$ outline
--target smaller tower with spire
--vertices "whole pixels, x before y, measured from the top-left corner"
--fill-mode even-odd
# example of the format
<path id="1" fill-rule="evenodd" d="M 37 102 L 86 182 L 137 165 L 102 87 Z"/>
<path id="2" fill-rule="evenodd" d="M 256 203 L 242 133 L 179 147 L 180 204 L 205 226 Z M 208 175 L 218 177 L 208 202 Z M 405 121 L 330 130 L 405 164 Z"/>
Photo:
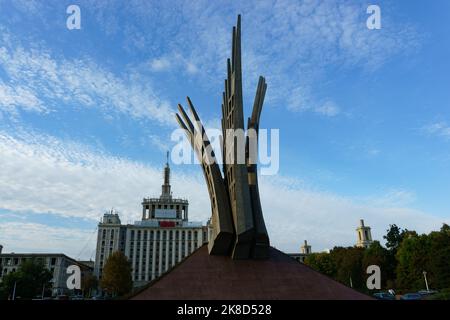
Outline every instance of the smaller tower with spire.
<path id="1" fill-rule="evenodd" d="M 358 236 L 358 238 L 356 246 L 361 248 L 365 248 L 369 247 L 372 242 L 373 242 L 371 234 L 371 229 L 369 226 L 365 226 L 364 224 L 364 220 L 360 218 L 360 224 L 358 228 L 356 229 Z"/>
<path id="2" fill-rule="evenodd" d="M 307 240 L 304 240 L 304 244 L 301 247 L 301 253 L 306 255 L 311 254 L 312 250 L 311 252 L 311 247 L 312 246 L 308 245 Z"/>
<path id="3" fill-rule="evenodd" d="M 171 192 L 170 177 L 169 157 L 169 151 L 167 151 L 166 161 L 166 165 L 164 169 L 164 183 L 162 186 L 161 200 L 162 199 L 164 199 L 171 200 L 172 196 Z"/>
<path id="4" fill-rule="evenodd" d="M 157 198 L 144 198 L 142 204 L 142 221 L 148 221 L 148 223 L 161 223 L 179 226 L 188 221 L 188 201 L 185 199 L 177 198 L 173 198 L 172 195 L 170 180 L 169 151 L 166 152 L 166 164 L 163 173 L 163 183 L 161 187 L 161 195 Z"/>

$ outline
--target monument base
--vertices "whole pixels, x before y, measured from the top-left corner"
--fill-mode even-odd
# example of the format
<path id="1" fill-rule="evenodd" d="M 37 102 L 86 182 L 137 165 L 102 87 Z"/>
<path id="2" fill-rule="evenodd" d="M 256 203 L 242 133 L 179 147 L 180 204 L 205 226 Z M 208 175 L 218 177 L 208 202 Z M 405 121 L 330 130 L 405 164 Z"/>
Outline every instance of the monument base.
<path id="1" fill-rule="evenodd" d="M 330 299 L 335 300 L 366 300 L 371 298 L 340 283 L 316 271 L 274 248 L 269 248 L 269 258 L 265 260 L 234 260 L 226 256 L 217 256 L 209 255 L 205 244 L 165 274 L 152 282 L 131 297 L 132 300 L 271 300 L 275 299 L 292 300 Z"/>

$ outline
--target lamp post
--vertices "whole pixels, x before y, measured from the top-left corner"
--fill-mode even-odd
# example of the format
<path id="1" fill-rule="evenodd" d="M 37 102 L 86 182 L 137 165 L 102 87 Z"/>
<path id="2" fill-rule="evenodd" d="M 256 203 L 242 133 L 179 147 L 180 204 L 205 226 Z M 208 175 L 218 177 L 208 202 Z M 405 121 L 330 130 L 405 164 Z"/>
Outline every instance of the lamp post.
<path id="1" fill-rule="evenodd" d="M 42 288 L 41 299 L 44 300 L 45 287 L 45 283 L 44 283 Z"/>
<path id="2" fill-rule="evenodd" d="M 429 290 L 426 274 L 428 273 L 425 271 L 423 271 L 424 278 L 426 286 L 426 290 L 429 291 Z"/>
<path id="3" fill-rule="evenodd" d="M 12 298 L 12 300 L 15 300 L 16 289 L 17 281 L 15 281 L 14 284 Z"/>

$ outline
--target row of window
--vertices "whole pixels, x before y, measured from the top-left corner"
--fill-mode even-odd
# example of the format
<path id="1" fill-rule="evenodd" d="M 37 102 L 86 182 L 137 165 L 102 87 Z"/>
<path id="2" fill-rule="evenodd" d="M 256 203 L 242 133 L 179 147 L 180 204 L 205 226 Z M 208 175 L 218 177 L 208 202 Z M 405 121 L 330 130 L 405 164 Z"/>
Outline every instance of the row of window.
<path id="1" fill-rule="evenodd" d="M 179 209 L 185 210 L 187 206 L 183 205 L 182 204 L 180 209 L 180 205 L 165 205 L 157 204 L 159 205 L 153 204 L 151 205 L 145 205 L 145 209 L 149 210 L 151 206 L 152 210 L 153 208 L 162 209 L 172 209 L 181 210 Z"/>
<path id="2" fill-rule="evenodd" d="M 166 243 L 162 242 L 162 244 L 156 243 L 156 254 L 154 264 L 155 270 L 155 274 L 159 275 L 160 273 L 164 272 L 186 256 L 185 246 L 181 246 L 181 256 L 179 260 L 179 246 L 175 246 L 173 249 L 171 245 L 168 246 L 167 251 L 168 255 L 166 260 Z M 136 251 L 136 255 L 134 255 L 134 250 L 130 250 L 130 256 L 132 257 L 133 267 L 135 271 L 133 277 L 135 281 L 145 280 L 145 273 L 150 273 L 153 266 L 153 250 L 151 247 L 150 251 L 148 268 L 147 269 L 146 250 L 145 246 L 142 253 L 142 259 L 143 260 L 138 260 L 140 253 L 139 247 Z M 188 243 L 187 252 L 190 253 L 193 251 L 193 247 L 192 243 Z M 159 268 L 160 258 L 161 260 L 161 271 Z M 167 269 L 166 266 L 166 261 L 167 263 Z"/>
<path id="3" fill-rule="evenodd" d="M 117 233 L 115 229 L 108 229 L 110 234 L 110 239 L 113 240 L 116 234 L 119 234 L 120 230 L 119 232 L 119 229 Z M 107 229 L 103 229 L 102 232 L 102 240 L 105 240 L 107 236 Z M 124 236 L 124 232 L 126 231 L 122 230 L 122 237 Z"/>
<path id="4" fill-rule="evenodd" d="M 7 268 L 4 268 L 3 271 L 0 267 L 0 278 L 7 275 L 8 273 L 12 273 L 16 272 L 19 269 L 14 268 L 10 269 L 9 272 Z M 52 267 L 51 266 L 50 271 L 53 273 L 55 269 L 56 268 Z"/>
<path id="5" fill-rule="evenodd" d="M 2 262 L 0 265 L 11 266 L 16 266 L 27 260 L 32 259 L 34 259 L 29 257 L 25 258 L 13 257 L 15 258 L 4 258 L 3 257 Z M 40 263 L 46 263 L 47 261 L 47 259 L 45 258 L 39 257 L 37 258 L 33 258 Z M 51 258 L 49 262 L 50 262 L 50 265 L 55 265 L 57 259 L 55 258 Z"/>
<path id="6" fill-rule="evenodd" d="M 186 236 L 188 240 L 197 239 L 198 235 L 198 231 L 186 230 L 143 230 L 145 231 L 137 230 L 131 230 L 130 235 L 130 241 L 137 240 L 141 240 L 143 235 L 143 240 L 151 239 L 155 239 L 156 234 L 156 239 L 171 240 L 175 239 L 179 239 L 186 240 Z"/>

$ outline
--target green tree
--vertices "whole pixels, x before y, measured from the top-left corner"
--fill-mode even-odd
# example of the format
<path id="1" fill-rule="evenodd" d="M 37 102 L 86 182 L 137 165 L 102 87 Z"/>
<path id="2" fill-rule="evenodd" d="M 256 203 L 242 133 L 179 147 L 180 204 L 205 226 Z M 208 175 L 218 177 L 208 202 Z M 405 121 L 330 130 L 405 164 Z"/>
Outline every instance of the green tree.
<path id="1" fill-rule="evenodd" d="M 103 289 L 112 296 L 123 295 L 131 291 L 132 286 L 131 267 L 131 263 L 123 253 L 119 251 L 116 251 L 109 256 L 104 266 L 102 274 L 102 278 L 100 284 Z"/>
<path id="2" fill-rule="evenodd" d="M 397 279 L 396 281 L 397 287 L 403 290 L 419 290 L 425 287 L 423 275 L 423 271 L 429 270 L 430 262 L 430 254 L 431 244 L 428 235 L 422 235 L 418 236 L 411 235 L 403 240 L 397 251 L 396 257 L 398 262 L 397 269 Z"/>
<path id="3" fill-rule="evenodd" d="M 365 279 L 365 271 L 362 267 L 362 261 L 364 253 L 364 248 L 350 247 L 345 248 L 343 247 L 335 247 L 330 253 L 331 256 L 336 266 L 337 270 L 335 279 L 340 282 L 348 286 L 352 285 L 354 289 L 362 290 L 366 290 Z"/>
<path id="4" fill-rule="evenodd" d="M 83 295 L 89 297 L 92 295 L 92 291 L 96 289 L 98 286 L 98 279 L 92 274 L 88 274 L 82 277 L 82 279 L 81 288 L 83 292 Z"/>
<path id="5" fill-rule="evenodd" d="M 304 263 L 309 266 L 315 270 L 333 278 L 335 277 L 336 273 L 336 266 L 330 254 L 326 253 L 312 253 L 306 257 Z"/>
<path id="6" fill-rule="evenodd" d="M 437 289 L 450 288 L 450 228 L 448 225 L 444 224 L 439 232 L 433 232 L 428 235 L 430 248 L 429 255 L 429 260 L 427 268 L 427 277 L 430 287 Z"/>
<path id="7" fill-rule="evenodd" d="M 391 287 L 392 285 L 393 277 L 389 277 L 389 273 L 388 270 L 390 269 L 389 262 L 389 251 L 383 247 L 381 245 L 379 241 L 374 241 L 364 252 L 362 262 L 363 271 L 366 272 L 368 266 L 372 265 L 376 265 L 380 267 L 381 275 L 381 284 L 382 288 L 386 288 L 388 281 Z M 367 273 L 366 276 L 367 279 Z"/>
<path id="8" fill-rule="evenodd" d="M 37 296 L 41 296 L 43 288 L 50 288 L 51 286 L 52 272 L 46 268 L 42 261 L 34 259 L 28 259 L 22 263 L 17 271 L 10 273 L 3 277 L 0 291 L 3 299 L 11 298 L 15 286 L 16 286 L 15 293 L 15 298 L 30 299 L 34 298 Z"/>
<path id="9" fill-rule="evenodd" d="M 401 245 L 404 239 L 417 236 L 417 232 L 400 228 L 394 224 L 389 226 L 389 228 L 386 232 L 386 235 L 382 237 L 386 240 L 387 256 L 387 261 L 384 273 L 387 279 L 386 286 L 390 288 L 397 287 L 397 271 L 398 267 L 397 252 L 398 249 Z"/>
<path id="10" fill-rule="evenodd" d="M 404 234 L 400 228 L 395 224 L 391 225 L 390 225 L 385 236 L 382 237 L 386 240 L 386 246 L 388 249 L 396 252 L 397 249 L 403 240 Z"/>

